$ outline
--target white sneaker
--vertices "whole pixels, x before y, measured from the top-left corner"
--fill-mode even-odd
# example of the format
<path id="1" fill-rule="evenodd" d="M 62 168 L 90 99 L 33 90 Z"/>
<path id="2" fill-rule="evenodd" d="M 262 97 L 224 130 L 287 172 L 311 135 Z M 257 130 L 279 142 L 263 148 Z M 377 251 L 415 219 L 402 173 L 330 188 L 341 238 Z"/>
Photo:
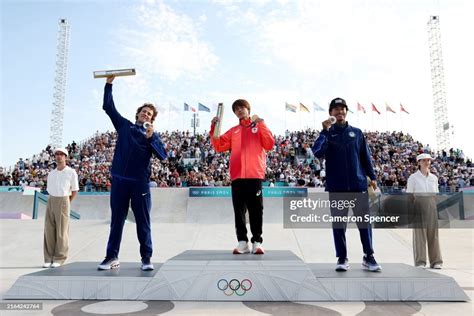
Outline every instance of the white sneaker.
<path id="1" fill-rule="evenodd" d="M 44 263 L 42 267 L 45 268 L 50 268 L 51 267 L 51 263 L 49 262 L 45 262 L 47 263 Z"/>
<path id="2" fill-rule="evenodd" d="M 237 246 L 233 251 L 233 254 L 240 254 L 249 253 L 250 251 L 247 241 L 239 241 L 238 245 Z"/>
<path id="3" fill-rule="evenodd" d="M 339 257 L 336 266 L 336 271 L 341 272 L 349 270 L 350 267 L 348 262 L 348 258 L 345 258 L 341 257 L 340 259 Z"/>
<path id="4" fill-rule="evenodd" d="M 61 264 L 57 262 L 53 262 L 51 265 L 51 268 L 56 268 L 60 266 L 61 266 Z"/>
<path id="5" fill-rule="evenodd" d="M 141 262 L 141 269 L 144 271 L 150 271 L 154 270 L 154 267 L 150 260 L 150 258 L 143 258 Z"/>
<path id="6" fill-rule="evenodd" d="M 415 267 L 424 269 L 426 266 L 425 264 L 417 264 Z"/>
<path id="7" fill-rule="evenodd" d="M 99 264 L 98 269 L 99 270 L 106 270 L 115 269 L 120 267 L 120 264 L 118 258 L 107 258 L 107 257 Z"/>
<path id="8" fill-rule="evenodd" d="M 252 253 L 255 254 L 264 254 L 264 250 L 260 242 L 254 242 L 252 245 Z"/>
<path id="9" fill-rule="evenodd" d="M 436 265 L 435 263 L 432 267 L 432 269 L 442 269 L 442 265 L 438 263 Z"/>

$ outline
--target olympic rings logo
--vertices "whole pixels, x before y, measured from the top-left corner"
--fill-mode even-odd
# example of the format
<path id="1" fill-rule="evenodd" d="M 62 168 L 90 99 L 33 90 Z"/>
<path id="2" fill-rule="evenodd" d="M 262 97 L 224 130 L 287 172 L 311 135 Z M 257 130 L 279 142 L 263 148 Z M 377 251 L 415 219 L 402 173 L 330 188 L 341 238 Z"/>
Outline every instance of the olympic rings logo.
<path id="1" fill-rule="evenodd" d="M 229 282 L 225 279 L 220 279 L 217 283 L 217 288 L 223 292 L 226 296 L 230 296 L 234 294 L 234 293 L 239 296 L 243 296 L 248 291 L 252 288 L 252 282 L 248 279 L 244 279 L 240 281 L 236 279 L 231 279 Z"/>

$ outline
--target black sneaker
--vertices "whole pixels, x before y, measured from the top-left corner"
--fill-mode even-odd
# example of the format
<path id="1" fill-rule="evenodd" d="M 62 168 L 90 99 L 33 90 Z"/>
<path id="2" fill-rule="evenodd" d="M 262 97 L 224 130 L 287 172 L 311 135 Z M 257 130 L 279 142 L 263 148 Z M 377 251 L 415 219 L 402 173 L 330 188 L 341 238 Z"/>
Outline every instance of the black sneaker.
<path id="1" fill-rule="evenodd" d="M 348 260 L 349 259 L 340 257 L 337 262 L 335 271 L 347 271 L 349 268 Z"/>
<path id="2" fill-rule="evenodd" d="M 372 272 L 378 272 L 382 270 L 382 268 L 376 261 L 373 255 L 368 255 L 370 256 L 364 255 L 362 265 L 368 270 Z"/>
<path id="3" fill-rule="evenodd" d="M 98 270 L 108 270 L 118 268 L 120 267 L 120 264 L 118 258 L 108 258 L 106 257 L 101 263 L 98 267 Z"/>
<path id="4" fill-rule="evenodd" d="M 154 267 L 150 260 L 150 258 L 142 258 L 141 267 L 142 270 L 145 271 L 149 271 L 154 270 Z"/>

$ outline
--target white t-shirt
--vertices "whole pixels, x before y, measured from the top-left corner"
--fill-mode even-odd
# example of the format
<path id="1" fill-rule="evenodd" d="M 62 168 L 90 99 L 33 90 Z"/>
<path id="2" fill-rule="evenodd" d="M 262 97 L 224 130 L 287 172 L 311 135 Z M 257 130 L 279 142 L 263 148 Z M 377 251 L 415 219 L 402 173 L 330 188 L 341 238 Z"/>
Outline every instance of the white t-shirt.
<path id="1" fill-rule="evenodd" d="M 439 193 L 438 182 L 438 178 L 430 172 L 427 176 L 423 175 L 419 169 L 417 172 L 409 176 L 407 183 L 407 187 L 406 192 L 409 193 Z"/>
<path id="2" fill-rule="evenodd" d="M 66 166 L 63 170 L 59 171 L 57 168 L 51 171 L 48 176 L 47 181 L 47 190 L 50 195 L 56 197 L 61 197 L 70 196 L 72 191 L 79 191 L 78 176 L 76 171 L 68 166 Z"/>

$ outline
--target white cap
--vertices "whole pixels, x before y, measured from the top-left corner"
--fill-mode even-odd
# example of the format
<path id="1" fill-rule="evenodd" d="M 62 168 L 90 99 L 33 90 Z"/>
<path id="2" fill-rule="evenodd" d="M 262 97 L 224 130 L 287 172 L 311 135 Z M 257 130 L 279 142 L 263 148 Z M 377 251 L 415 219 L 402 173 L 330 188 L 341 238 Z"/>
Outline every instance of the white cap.
<path id="1" fill-rule="evenodd" d="M 54 151 L 54 153 L 55 155 L 57 151 L 58 152 L 64 153 L 67 157 L 68 155 L 68 151 L 64 148 L 58 147 L 60 148 L 56 148 Z"/>
<path id="2" fill-rule="evenodd" d="M 426 153 L 421 153 L 423 154 L 420 154 L 416 157 L 417 161 L 424 159 L 429 159 L 434 160 L 433 156 L 432 158 L 430 154 Z"/>

